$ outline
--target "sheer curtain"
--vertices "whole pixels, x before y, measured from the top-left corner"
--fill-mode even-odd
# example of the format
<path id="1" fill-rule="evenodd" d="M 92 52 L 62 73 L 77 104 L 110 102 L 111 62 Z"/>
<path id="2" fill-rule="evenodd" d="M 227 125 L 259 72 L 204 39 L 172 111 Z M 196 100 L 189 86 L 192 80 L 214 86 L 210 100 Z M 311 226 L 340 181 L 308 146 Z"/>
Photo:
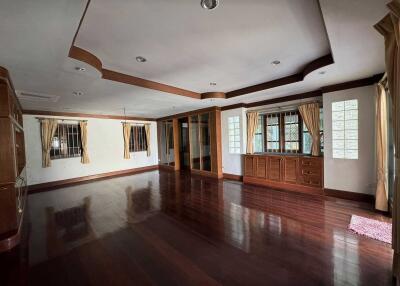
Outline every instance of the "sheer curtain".
<path id="1" fill-rule="evenodd" d="M 129 123 L 123 123 L 123 128 L 124 146 L 124 159 L 130 159 L 130 155 L 129 144 L 131 132 L 131 124 Z"/>
<path id="2" fill-rule="evenodd" d="M 82 150 L 81 164 L 86 164 L 90 163 L 87 146 L 87 121 L 80 121 L 81 138 Z"/>
<path id="3" fill-rule="evenodd" d="M 256 130 L 258 122 L 258 118 L 259 114 L 258 112 L 251 112 L 247 113 L 247 154 L 253 154 L 254 152 L 254 143 L 253 145 Z"/>
<path id="4" fill-rule="evenodd" d="M 376 193 L 375 208 L 382 211 L 388 211 L 388 141 L 387 143 L 388 133 L 387 110 L 386 94 L 384 85 L 382 83 L 378 83 L 376 87 L 377 88 L 376 105 L 376 115 L 375 119 L 376 129 L 376 151 L 377 173 L 377 186 Z"/>
<path id="5" fill-rule="evenodd" d="M 50 167 L 51 165 L 50 153 L 52 142 L 53 137 L 57 128 L 58 122 L 57 124 L 57 119 L 42 119 L 40 123 L 41 123 L 41 130 L 42 152 L 42 166 L 43 168 Z"/>
<path id="6" fill-rule="evenodd" d="M 299 106 L 299 111 L 304 122 L 306 126 L 309 131 L 312 138 L 312 143 L 311 148 L 313 157 L 314 156 L 319 156 L 320 154 L 320 110 L 319 103 L 309 103 L 311 104 L 307 104 Z"/>

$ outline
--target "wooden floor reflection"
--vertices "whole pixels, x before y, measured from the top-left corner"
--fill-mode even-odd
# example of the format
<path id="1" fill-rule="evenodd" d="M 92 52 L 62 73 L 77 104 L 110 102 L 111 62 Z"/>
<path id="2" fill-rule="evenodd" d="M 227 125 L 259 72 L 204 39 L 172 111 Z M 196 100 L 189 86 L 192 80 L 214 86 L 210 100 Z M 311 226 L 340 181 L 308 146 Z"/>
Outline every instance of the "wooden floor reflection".
<path id="1" fill-rule="evenodd" d="M 29 285 L 259 285 L 391 285 L 391 267 L 392 251 L 389 245 L 350 233 L 347 229 L 351 213 L 383 220 L 389 220 L 373 212 L 368 205 L 340 200 L 328 200 L 315 196 L 270 190 L 264 188 L 244 185 L 238 182 L 217 180 L 164 171 L 155 171 L 136 175 L 96 182 L 29 196 L 29 213 L 31 224 L 29 251 L 30 266 L 29 273 Z"/>

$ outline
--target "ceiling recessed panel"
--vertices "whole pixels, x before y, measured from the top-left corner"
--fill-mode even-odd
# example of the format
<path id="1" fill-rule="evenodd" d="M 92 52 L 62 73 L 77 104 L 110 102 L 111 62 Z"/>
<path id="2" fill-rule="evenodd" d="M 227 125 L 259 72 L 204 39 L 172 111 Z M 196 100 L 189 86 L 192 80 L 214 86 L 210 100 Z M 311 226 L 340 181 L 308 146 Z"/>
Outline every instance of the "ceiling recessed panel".
<path id="1" fill-rule="evenodd" d="M 104 68 L 202 93 L 210 91 L 210 82 L 215 82 L 217 90 L 226 92 L 297 73 L 301 71 L 308 63 L 330 53 L 330 48 L 318 2 L 313 0 L 250 0 L 246 1 L 232 0 L 221 1 L 215 10 L 203 10 L 198 0 L 137 0 L 133 1 L 119 0 L 97 0 L 91 2 L 84 18 L 76 39 L 75 45 L 91 52 L 101 59 Z M 136 61 L 137 57 L 145 58 L 146 62 Z M 279 65 L 271 64 L 278 59 Z"/>

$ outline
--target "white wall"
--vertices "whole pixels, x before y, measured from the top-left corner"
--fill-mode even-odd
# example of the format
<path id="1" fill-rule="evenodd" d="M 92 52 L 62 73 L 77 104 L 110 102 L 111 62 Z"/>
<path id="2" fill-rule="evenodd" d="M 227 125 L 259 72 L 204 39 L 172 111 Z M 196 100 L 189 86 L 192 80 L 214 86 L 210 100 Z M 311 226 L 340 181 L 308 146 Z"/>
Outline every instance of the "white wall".
<path id="1" fill-rule="evenodd" d="M 156 122 L 151 122 L 151 156 L 147 157 L 146 152 L 139 152 L 131 153 L 131 159 L 127 160 L 123 158 L 124 149 L 123 130 L 121 120 L 86 118 L 70 118 L 73 120 L 83 119 L 88 121 L 88 148 L 90 160 L 90 164 L 80 164 L 81 157 L 52 160 L 52 165 L 48 168 L 42 168 L 41 149 L 40 126 L 39 121 L 32 115 L 23 115 L 24 124 L 27 165 L 28 184 L 30 185 L 85 176 L 128 169 L 154 165 L 158 165 L 157 126 Z M 142 123 L 142 121 L 137 121 L 137 123 Z"/>
<path id="2" fill-rule="evenodd" d="M 247 127 L 246 108 L 236 108 L 238 109 L 227 110 L 221 112 L 221 117 L 222 149 L 222 164 L 223 173 L 238 175 L 243 175 L 243 156 L 241 155 L 246 153 Z M 231 116 L 239 116 L 241 125 L 241 154 L 231 154 L 229 152 L 229 141 L 228 122 L 228 118 Z"/>
<path id="3" fill-rule="evenodd" d="M 324 188 L 361 193 L 374 194 L 376 184 L 375 161 L 375 125 L 374 121 L 375 115 L 375 92 L 374 85 L 323 94 L 324 131 L 325 150 L 324 159 Z M 348 100 L 351 99 L 358 99 L 359 107 L 359 160 L 332 159 L 332 129 L 331 106 L 334 101 Z"/>

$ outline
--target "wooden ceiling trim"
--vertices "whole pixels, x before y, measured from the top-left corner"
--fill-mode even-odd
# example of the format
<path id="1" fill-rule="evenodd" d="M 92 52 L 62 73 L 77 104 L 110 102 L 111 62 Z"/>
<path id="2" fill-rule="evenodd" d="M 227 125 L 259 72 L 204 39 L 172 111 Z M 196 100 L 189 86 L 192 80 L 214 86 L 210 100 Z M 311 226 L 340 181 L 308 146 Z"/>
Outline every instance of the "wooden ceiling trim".
<path id="1" fill-rule="evenodd" d="M 109 115 L 97 114 L 77 113 L 71 112 L 59 112 L 51 111 L 29 110 L 23 110 L 23 114 L 26 115 L 39 115 L 50 116 L 71 117 L 90 118 L 105 119 L 126 120 L 147 121 L 155 121 L 157 120 L 153 118 L 149 118 L 130 116 Z"/>
<path id="2" fill-rule="evenodd" d="M 309 63 L 305 66 L 301 72 L 292 75 L 269 81 L 255 85 L 232 91 L 226 93 L 226 98 L 230 98 L 260 91 L 269 89 L 298 82 L 303 81 L 306 76 L 310 73 L 318 69 L 329 65 L 334 63 L 333 59 L 332 54 L 328 54 L 313 61 Z"/>
<path id="3" fill-rule="evenodd" d="M 211 99 L 213 98 L 226 99 L 226 94 L 223 92 L 205 92 L 207 93 L 202 93 L 201 95 L 201 99 Z"/>
<path id="4" fill-rule="evenodd" d="M 137 86 L 141 87 L 160 91 L 173 94 L 179 95 L 196 99 L 201 99 L 201 94 L 188 90 L 179 88 L 172 86 L 152 81 L 137 77 L 106 69 L 102 69 L 102 78 L 109 80 Z"/>

